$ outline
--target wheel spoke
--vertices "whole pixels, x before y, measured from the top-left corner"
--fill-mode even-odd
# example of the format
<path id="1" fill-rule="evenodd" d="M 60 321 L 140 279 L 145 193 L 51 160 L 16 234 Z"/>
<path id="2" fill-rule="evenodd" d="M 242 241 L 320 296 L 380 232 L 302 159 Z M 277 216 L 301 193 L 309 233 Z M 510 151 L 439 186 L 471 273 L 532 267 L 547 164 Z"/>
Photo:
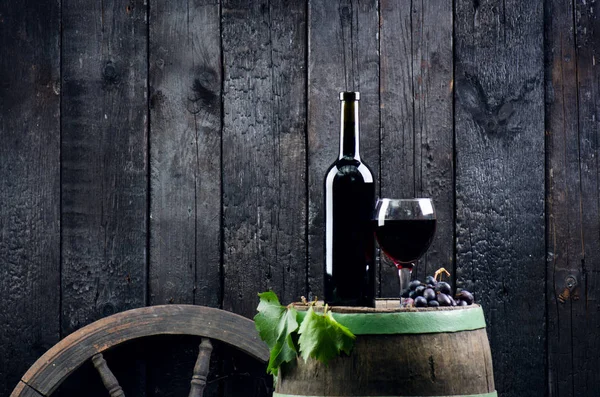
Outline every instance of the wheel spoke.
<path id="1" fill-rule="evenodd" d="M 92 357 L 92 361 L 94 366 L 98 371 L 104 385 L 108 391 L 111 397 L 125 397 L 125 395 L 115 376 L 109 368 L 102 354 L 98 353 Z"/>
<path id="2" fill-rule="evenodd" d="M 212 350 L 212 345 L 209 338 L 203 338 L 199 346 L 199 353 L 193 372 L 193 376 L 191 382 L 191 387 L 189 397 L 202 397 L 206 382 L 210 364 L 210 357 Z"/>

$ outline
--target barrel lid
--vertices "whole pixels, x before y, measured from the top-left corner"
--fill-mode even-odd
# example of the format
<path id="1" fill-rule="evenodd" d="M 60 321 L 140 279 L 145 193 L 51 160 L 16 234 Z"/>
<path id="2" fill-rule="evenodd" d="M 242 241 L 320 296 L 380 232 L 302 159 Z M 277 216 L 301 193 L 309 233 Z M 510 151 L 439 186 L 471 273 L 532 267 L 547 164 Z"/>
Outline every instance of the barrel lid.
<path id="1" fill-rule="evenodd" d="M 374 308 L 362 307 L 331 307 L 330 309 L 335 320 L 346 327 L 356 335 L 379 334 L 412 334 L 456 332 L 486 328 L 482 307 L 476 304 L 464 307 L 414 308 L 399 308 L 396 298 L 394 307 L 378 307 Z M 305 317 L 308 306 L 300 303 L 294 305 L 301 319 Z M 324 307 L 318 304 L 314 307 L 314 311 L 322 311 Z"/>

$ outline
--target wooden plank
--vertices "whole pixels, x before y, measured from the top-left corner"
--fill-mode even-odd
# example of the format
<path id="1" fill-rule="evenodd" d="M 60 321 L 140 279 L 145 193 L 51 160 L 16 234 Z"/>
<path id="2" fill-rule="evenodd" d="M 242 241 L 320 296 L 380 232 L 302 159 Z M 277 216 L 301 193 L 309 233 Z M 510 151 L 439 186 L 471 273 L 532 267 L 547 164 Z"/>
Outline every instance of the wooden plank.
<path id="1" fill-rule="evenodd" d="M 454 274 L 454 145 L 453 116 L 453 45 L 452 41 L 453 27 L 453 13 L 451 1 L 443 0 L 423 0 L 413 2 L 412 13 L 413 69 L 415 140 L 414 149 L 415 197 L 433 197 L 437 218 L 436 235 L 431 246 L 416 268 L 415 272 L 417 277 L 423 281 L 427 275 L 432 275 L 440 267 L 444 267 Z"/>
<path id="2" fill-rule="evenodd" d="M 376 180 L 378 179 L 379 149 L 379 104 L 378 5 L 378 0 L 359 1 L 347 0 L 324 1 L 310 0 L 309 4 L 308 23 L 309 46 L 308 51 L 308 159 L 308 255 L 309 259 L 308 276 L 309 292 L 311 296 L 322 296 L 324 267 L 324 179 L 327 168 L 336 160 L 339 150 L 340 115 L 338 96 L 339 91 L 360 91 L 360 146 L 361 158 L 371 169 Z"/>
<path id="3" fill-rule="evenodd" d="M 454 221 L 452 79 L 452 4 L 446 0 L 428 1 L 395 1 L 383 0 L 380 9 L 381 43 L 381 196 L 405 198 L 418 197 L 433 197 L 437 212 L 438 222 L 435 240 L 426 255 L 414 269 L 415 276 L 422 280 L 442 265 L 452 272 L 454 260 Z M 380 272 L 381 282 L 381 295 L 391 297 L 398 295 L 398 284 L 396 272 L 390 260 L 382 255 Z"/>
<path id="4" fill-rule="evenodd" d="M 485 310 L 493 357 L 497 389 L 505 396 L 544 396 L 546 388 L 545 357 L 545 274 L 544 181 L 543 12 L 541 2 L 499 1 L 476 2 L 462 0 L 455 2 L 455 88 L 457 273 L 459 286 L 472 291 Z"/>
<path id="5" fill-rule="evenodd" d="M 257 293 L 269 289 L 275 291 L 283 302 L 291 302 L 306 294 L 306 154 L 305 150 L 306 78 L 305 62 L 306 42 L 306 6 L 302 0 L 283 2 L 270 2 L 266 0 L 249 3 L 244 1 L 222 1 L 222 28 L 224 75 L 223 188 L 223 255 L 224 275 L 223 308 L 251 318 L 256 313 Z M 271 377 L 266 375 L 265 369 L 243 355 L 232 353 L 223 363 L 221 371 L 223 378 L 223 393 L 227 396 L 249 395 L 270 396 Z"/>
<path id="6" fill-rule="evenodd" d="M 146 68 L 146 7 L 141 0 L 133 1 L 126 5 L 111 1 L 89 4 L 82 0 L 64 0 L 63 5 L 63 49 L 62 158 L 62 260 L 62 302 L 63 306 L 62 325 L 63 334 L 68 334 L 82 326 L 107 315 L 145 304 L 146 288 L 147 137 Z"/>
<path id="7" fill-rule="evenodd" d="M 600 183 L 599 179 L 600 169 L 598 162 L 600 147 L 599 137 L 600 129 L 600 52 L 600 2 L 575 1 L 575 17 L 577 56 L 578 98 L 579 156 L 581 175 L 581 200 L 580 204 L 581 218 L 581 236 L 583 243 L 583 260 L 579 262 L 580 276 L 575 275 L 580 289 L 575 293 L 582 298 L 573 302 L 573 337 L 572 341 L 573 379 L 572 396 L 591 395 L 600 390 L 600 374 L 593 368 L 600 355 L 600 342 L 598 338 L 590 337 L 590 331 L 597 334 L 600 329 L 599 289 L 600 281 L 600 212 Z"/>
<path id="8" fill-rule="evenodd" d="M 547 3 L 546 15 L 550 18 L 546 25 L 547 71 L 546 94 L 547 143 L 546 147 L 548 160 L 546 176 L 547 181 L 547 253 L 548 265 L 547 276 L 548 330 L 548 372 L 549 396 L 572 396 L 573 386 L 574 363 L 572 357 L 573 347 L 573 306 L 580 304 L 570 299 L 559 298 L 565 291 L 567 277 L 572 276 L 582 282 L 581 265 L 584 255 L 582 232 L 580 157 L 578 121 L 577 56 L 575 42 L 573 0 L 556 0 Z"/>
<path id="9" fill-rule="evenodd" d="M 150 285 L 150 304 L 175 303 L 193 303 L 214 307 L 221 305 L 221 140 L 222 86 L 220 31 L 220 6 L 218 1 L 154 0 L 150 2 L 150 139 L 151 154 Z M 154 355 L 149 357 L 148 395 L 162 395 L 166 389 L 174 395 L 187 395 L 198 344 L 187 339 L 177 340 L 170 344 L 158 344 Z M 213 389 L 205 391 L 207 396 L 214 395 Z"/>
<path id="10" fill-rule="evenodd" d="M 276 238 L 272 243 L 276 248 L 273 266 L 269 273 L 270 279 L 267 286 L 277 292 L 282 302 L 294 302 L 307 293 L 306 219 L 307 215 L 306 160 L 306 108 L 307 104 L 306 89 L 307 80 L 306 59 L 307 44 L 306 40 L 307 24 L 306 0 L 296 0 L 289 2 L 269 2 L 269 18 L 271 49 L 271 100 L 266 103 L 272 106 L 271 132 L 274 136 L 273 149 L 275 153 L 275 180 L 277 211 L 274 215 L 276 223 Z M 252 297 L 255 291 L 251 289 L 248 293 L 248 297 Z"/>
<path id="11" fill-rule="evenodd" d="M 31 363 L 59 339 L 60 243 L 60 26 L 60 4 L 58 0 L 42 2 L 27 0 L 25 1 L 0 1 L 0 139 L 2 143 L 0 147 L 0 395 L 8 395 Z"/>
<path id="12" fill-rule="evenodd" d="M 415 62 L 414 58 L 412 17 L 413 13 L 411 0 L 394 1 L 390 0 L 382 0 L 380 7 L 380 26 L 381 76 L 380 80 L 381 142 L 381 166 L 380 187 L 381 197 L 405 198 L 415 197 L 415 111 L 413 70 Z M 380 251 L 380 296 L 385 297 L 399 296 L 399 288 L 397 272 L 392 261 Z"/>
<path id="13" fill-rule="evenodd" d="M 63 48 L 62 55 L 62 247 L 62 333 L 66 335 L 100 318 L 135 307 L 145 305 L 147 289 L 147 178 L 148 172 L 147 107 L 147 6 L 144 0 L 88 2 L 83 0 L 63 0 L 62 5 Z M 143 395 L 144 388 L 143 379 L 136 377 L 143 368 L 130 368 L 128 375 L 121 379 L 122 385 L 129 394 Z M 102 395 L 100 389 L 87 391 L 86 396 Z M 89 378 L 83 377 L 79 385 L 85 385 Z M 90 371 L 89 376 L 98 376 Z"/>
<path id="14" fill-rule="evenodd" d="M 597 220 L 600 212 L 598 206 L 598 134 L 599 123 L 597 114 L 600 76 L 597 66 L 600 22 L 594 14 L 600 11 L 598 4 L 555 0 L 549 5 L 546 14 L 552 17 L 547 29 L 549 53 L 547 90 L 549 94 L 547 111 L 548 129 L 549 188 L 548 193 L 548 289 L 548 355 L 550 396 L 565 396 L 586 395 L 600 388 L 600 378 L 590 364 L 600 353 L 600 344 L 589 336 L 589 332 L 600 327 L 597 304 L 598 265 L 600 244 L 598 240 L 599 226 Z M 578 284 L 570 290 L 566 285 L 573 281 Z"/>
<path id="15" fill-rule="evenodd" d="M 305 130 L 304 126 L 305 90 L 305 3 L 300 0 L 270 3 L 265 0 L 248 4 L 242 1 L 224 1 L 222 10 L 224 73 L 223 185 L 224 226 L 224 308 L 251 318 L 256 313 L 257 293 L 269 289 L 275 291 L 283 302 L 295 300 L 306 292 L 305 197 Z"/>
<path id="16" fill-rule="evenodd" d="M 221 64 L 219 3 L 215 1 L 153 0 L 150 4 L 150 112 L 152 122 L 150 131 L 151 167 L 150 304 L 193 303 L 217 307 L 221 300 L 220 241 L 221 186 L 220 154 L 221 134 Z"/>

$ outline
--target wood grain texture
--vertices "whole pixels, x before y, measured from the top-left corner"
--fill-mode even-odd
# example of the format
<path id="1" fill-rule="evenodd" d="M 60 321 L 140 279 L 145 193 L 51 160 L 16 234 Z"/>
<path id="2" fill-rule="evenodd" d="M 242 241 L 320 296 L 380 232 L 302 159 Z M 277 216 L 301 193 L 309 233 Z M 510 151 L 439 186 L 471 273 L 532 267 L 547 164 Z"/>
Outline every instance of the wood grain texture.
<path id="1" fill-rule="evenodd" d="M 301 68 L 305 63 L 305 4 L 301 0 L 283 3 L 223 1 L 223 52 L 225 86 L 224 98 L 223 162 L 224 308 L 249 317 L 255 314 L 258 300 L 255 294 L 268 289 L 275 291 L 283 302 L 296 299 L 306 291 L 305 246 L 305 131 L 303 118 L 305 103 L 305 74 Z"/>
<path id="2" fill-rule="evenodd" d="M 17 383 L 21 374 L 47 349 L 58 341 L 60 329 L 59 319 L 60 263 L 60 40 L 60 1 L 41 1 L 0 1 L 0 142 L 0 261 L 0 395 L 7 395 Z"/>
<path id="3" fill-rule="evenodd" d="M 380 9 L 381 49 L 381 196 L 402 198 L 423 197 L 432 197 L 437 211 L 437 225 L 436 238 L 425 256 L 414 269 L 415 277 L 422 280 L 442 266 L 452 271 L 454 260 L 453 101 L 452 96 L 453 62 L 452 34 L 453 30 L 452 5 L 449 1 L 389 1 L 383 0 Z M 381 296 L 398 296 L 398 282 L 395 269 L 391 261 L 382 254 L 380 271 L 381 283 Z"/>
<path id="4" fill-rule="evenodd" d="M 380 46 L 381 56 L 380 101 L 381 123 L 380 127 L 381 141 L 381 154 L 380 197 L 401 198 L 415 198 L 415 112 L 413 68 L 414 60 L 412 14 L 412 0 L 393 1 L 382 0 L 380 11 Z M 397 272 L 392 261 L 380 251 L 380 297 L 400 296 Z"/>
<path id="5" fill-rule="evenodd" d="M 260 339 L 252 321 L 238 315 L 214 308 L 189 305 L 163 305 L 134 309 L 116 314 L 97 321 L 74 332 L 55 345 L 34 363 L 22 378 L 23 381 L 46 396 L 56 389 L 70 374 L 95 355 L 132 340 L 158 335 L 194 335 L 218 340 L 233 346 L 261 362 L 268 360 L 269 353 L 267 347 Z M 192 366 L 188 370 L 192 373 Z M 11 396 L 16 397 L 18 393 Z"/>
<path id="6" fill-rule="evenodd" d="M 89 2 L 81 0 L 64 0 L 62 4 L 62 116 L 61 120 L 62 220 L 62 270 L 61 274 L 62 336 L 66 335 L 100 318 L 145 304 L 147 287 L 147 191 L 148 157 L 147 122 L 147 6 L 144 0 Z M 136 378 L 141 368 L 131 368 L 121 386 L 141 396 L 144 390 L 143 379 Z M 103 389 L 87 390 L 88 377 L 83 376 L 79 384 L 89 397 L 102 395 Z M 87 376 L 98 376 L 88 371 Z"/>
<path id="7" fill-rule="evenodd" d="M 594 357 L 598 357 L 600 346 L 588 333 L 600 328 L 598 317 L 597 268 L 599 244 L 598 205 L 598 102 L 600 75 L 595 64 L 600 40 L 594 32 L 600 32 L 600 23 L 594 13 L 600 12 L 598 4 L 566 1 L 554 1 L 547 4 L 546 13 L 548 23 L 546 27 L 547 47 L 547 152 L 548 160 L 547 183 L 548 265 L 548 371 L 550 396 L 592 396 L 600 387 L 600 378 L 593 368 Z M 568 288 L 569 278 L 577 283 L 574 288 Z"/>
<path id="8" fill-rule="evenodd" d="M 499 1 L 474 2 L 460 0 L 455 3 L 455 87 L 457 262 L 458 286 L 470 290 L 485 310 L 494 362 L 497 389 L 505 397 L 525 395 L 534 397 L 545 395 L 546 380 L 544 352 L 545 346 L 545 280 L 544 179 L 543 55 L 543 11 L 541 2 Z"/>
<path id="9" fill-rule="evenodd" d="M 150 140 L 151 153 L 150 266 L 150 304 L 177 303 L 194 303 L 216 307 L 220 306 L 221 290 L 220 252 L 221 176 L 221 82 L 220 11 L 217 1 L 151 0 L 150 5 L 150 113 L 151 117 Z"/>
<path id="10" fill-rule="evenodd" d="M 547 276 L 548 328 L 548 371 L 549 395 L 554 396 L 570 396 L 574 388 L 573 382 L 574 364 L 572 359 L 573 345 L 573 305 L 580 304 L 571 298 L 571 290 L 567 291 L 568 296 L 566 300 L 558 297 L 565 293 L 567 276 L 575 276 L 581 283 L 581 263 L 584 258 L 584 250 L 582 238 L 581 185 L 578 122 L 577 58 L 575 41 L 573 0 L 547 2 L 546 14 L 552 18 L 546 26 L 546 58 L 547 62 L 546 85 L 546 110 L 547 190 L 546 194 L 548 243 L 547 252 L 548 269 Z"/>
<path id="11" fill-rule="evenodd" d="M 436 236 L 425 256 L 420 260 L 415 272 L 419 279 L 424 280 L 427 275 L 431 275 L 440 267 L 444 267 L 453 273 L 451 278 L 455 280 L 454 267 L 454 163 L 453 96 L 453 8 L 448 0 L 422 0 L 413 2 L 412 32 L 413 50 L 413 69 L 415 140 L 415 162 L 414 166 L 415 178 L 415 197 L 433 197 L 437 217 Z"/>
<path id="12" fill-rule="evenodd" d="M 306 0 L 296 0 L 285 2 L 269 2 L 270 10 L 270 23 L 272 91 L 271 105 L 273 114 L 272 129 L 274 140 L 274 153 L 277 166 L 275 170 L 275 183 L 278 188 L 276 198 L 278 211 L 275 217 L 277 234 L 274 243 L 276 250 L 274 267 L 270 272 L 269 287 L 276 291 L 282 302 L 294 302 L 301 296 L 307 294 L 306 223 L 307 216 L 306 159 L 306 114 L 307 100 L 306 87 L 307 81 L 306 58 L 307 43 Z"/>
<path id="13" fill-rule="evenodd" d="M 192 303 L 216 307 L 221 305 L 221 141 L 222 85 L 220 23 L 220 5 L 218 1 L 152 0 L 150 4 L 149 48 L 151 181 L 150 236 L 150 304 L 177 303 Z M 158 346 L 155 355 L 149 358 L 148 391 L 150 395 L 186 395 L 189 391 L 189 377 L 197 351 L 197 343 L 182 343 L 172 346 Z"/>
<path id="14" fill-rule="evenodd" d="M 412 198 L 415 193 L 415 150 L 414 82 L 413 75 L 414 60 L 412 16 L 412 0 L 393 1 L 387 0 L 381 0 L 380 17 L 381 85 L 380 89 L 381 103 L 381 197 Z M 397 295 L 397 287 L 395 287 L 392 296 Z M 382 269 L 382 278 L 384 273 L 389 273 L 386 269 Z M 387 287 L 381 292 L 389 292 Z"/>
<path id="15" fill-rule="evenodd" d="M 313 359 L 306 361 L 300 359 L 282 366 L 277 384 L 277 392 L 284 394 L 312 396 L 444 396 L 481 394 L 495 391 L 490 349 L 485 329 L 452 333 L 410 334 L 400 335 L 358 335 L 353 349 L 349 356 L 338 357 L 330 361 L 327 366 Z M 398 369 L 409 369 L 404 371 Z"/>
<path id="16" fill-rule="evenodd" d="M 284 2 L 256 1 L 222 1 L 222 37 L 224 72 L 223 191 L 223 257 L 224 277 L 223 308 L 250 317 L 254 316 L 258 300 L 256 294 L 267 289 L 275 291 L 283 302 L 291 302 L 306 294 L 306 186 L 305 139 L 306 73 L 305 69 L 306 35 L 306 5 L 300 0 Z M 243 355 L 235 354 L 223 361 L 221 372 L 227 377 L 223 380 L 223 393 L 227 396 L 247 395 L 268 396 L 272 377 L 266 375 L 264 368 L 253 365 Z M 240 368 L 247 369 L 240 374 Z"/>
<path id="17" fill-rule="evenodd" d="M 15 395 L 21 397 L 45 397 L 26 384 L 24 382 L 20 381 L 15 389 L 14 388 L 13 395 Z"/>
<path id="18" fill-rule="evenodd" d="M 101 317 L 146 304 L 147 158 L 147 43 L 146 6 L 142 0 L 133 0 L 128 3 L 109 1 L 89 3 L 82 0 L 64 0 L 62 4 L 63 47 L 62 132 L 62 329 L 63 336 Z"/>
<path id="19" fill-rule="evenodd" d="M 285 303 L 307 294 L 321 296 L 323 267 L 323 175 L 337 154 L 339 130 L 339 90 L 361 90 L 362 158 L 378 174 L 382 196 L 434 196 L 439 222 L 435 242 L 415 272 L 419 278 L 452 261 L 453 247 L 457 252 L 457 285 L 474 291 L 486 311 L 500 396 L 594 396 L 600 385 L 595 369 L 600 345 L 594 336 L 600 331 L 597 266 L 600 259 L 598 191 L 599 2 L 576 0 L 355 0 L 229 1 L 221 7 L 220 0 L 33 1 L 0 0 L 0 229 L 0 395 L 7 395 L 29 365 L 62 336 L 100 317 L 135 306 L 173 302 L 199 303 L 253 316 L 257 292 L 273 287 Z M 159 337 L 151 356 L 136 356 L 142 347 L 116 349 L 111 367 L 127 394 L 148 380 L 146 392 L 152 395 L 186 395 L 197 350 L 197 340 Z M 265 370 L 233 353 L 215 343 L 206 395 L 243 394 L 245 386 L 267 395 L 271 385 L 253 372 Z M 104 390 L 90 362 L 56 396 L 81 393 L 88 381 Z M 384 264 L 380 269 L 380 296 L 397 296 L 396 274 Z M 542 61 L 546 61 L 546 108 L 542 109 Z M 546 232 L 543 228 L 544 179 L 546 183 Z M 578 285 L 564 294 L 569 275 Z M 546 119 L 546 153 L 542 152 L 544 115 Z M 546 264 L 542 265 L 544 233 L 547 241 Z M 457 173 L 455 210 L 452 173 Z M 452 147 L 452 116 L 457 144 Z"/>
<path id="20" fill-rule="evenodd" d="M 600 2 L 575 1 L 575 15 L 577 58 L 579 147 L 581 178 L 581 199 L 580 206 L 582 225 L 583 259 L 580 263 L 580 277 L 575 276 L 580 287 L 573 299 L 573 368 L 573 396 L 592 396 L 600 391 L 600 374 L 594 367 L 600 356 L 600 341 L 589 334 L 597 335 L 600 331 L 600 208 L 600 167 L 598 163 L 600 152 L 600 72 L 598 63 L 600 59 Z M 582 298 L 577 300 L 577 293 Z"/>
<path id="21" fill-rule="evenodd" d="M 360 107 L 360 147 L 361 159 L 372 169 L 374 179 L 378 180 L 379 148 L 379 95 L 378 16 L 378 1 L 337 0 L 333 1 L 311 0 L 308 5 L 308 34 L 309 38 L 308 59 L 308 113 L 307 117 L 308 145 L 308 264 L 308 285 L 310 296 L 322 296 L 324 267 L 324 179 L 327 169 L 337 158 L 339 150 L 340 110 L 338 95 L 340 91 L 357 91 L 361 92 Z"/>

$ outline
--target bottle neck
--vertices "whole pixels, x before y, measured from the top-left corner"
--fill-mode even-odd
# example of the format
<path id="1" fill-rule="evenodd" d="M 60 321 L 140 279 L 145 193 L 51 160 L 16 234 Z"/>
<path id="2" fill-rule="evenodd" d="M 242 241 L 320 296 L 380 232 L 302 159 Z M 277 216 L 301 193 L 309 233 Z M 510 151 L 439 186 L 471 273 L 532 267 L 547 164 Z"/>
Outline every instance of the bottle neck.
<path id="1" fill-rule="evenodd" d="M 341 118 L 340 141 L 340 148 L 339 159 L 346 158 L 353 158 L 360 161 L 359 146 L 359 125 L 358 102 L 357 100 L 341 100 Z"/>

